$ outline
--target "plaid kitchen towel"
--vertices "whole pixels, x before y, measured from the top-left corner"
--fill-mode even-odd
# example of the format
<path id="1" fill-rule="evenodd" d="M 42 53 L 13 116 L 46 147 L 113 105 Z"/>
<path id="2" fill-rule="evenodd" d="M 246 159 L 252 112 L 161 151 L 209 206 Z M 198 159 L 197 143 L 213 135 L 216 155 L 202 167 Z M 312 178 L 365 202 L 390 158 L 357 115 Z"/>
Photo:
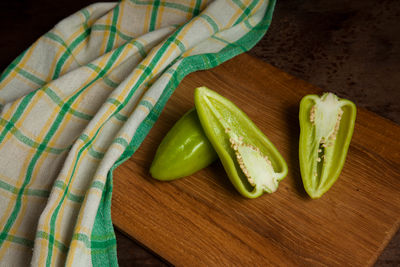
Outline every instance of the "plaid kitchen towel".
<path id="1" fill-rule="evenodd" d="M 60 22 L 11 63 L 0 77 L 0 266 L 52 265 L 85 266 L 117 266 L 116 242 L 110 215 L 112 184 L 112 171 L 135 152 L 160 114 L 166 102 L 184 76 L 194 71 L 211 68 L 251 48 L 265 33 L 270 23 L 275 1 L 241 0 L 124 0 L 117 3 L 98 3 L 87 7 Z"/>

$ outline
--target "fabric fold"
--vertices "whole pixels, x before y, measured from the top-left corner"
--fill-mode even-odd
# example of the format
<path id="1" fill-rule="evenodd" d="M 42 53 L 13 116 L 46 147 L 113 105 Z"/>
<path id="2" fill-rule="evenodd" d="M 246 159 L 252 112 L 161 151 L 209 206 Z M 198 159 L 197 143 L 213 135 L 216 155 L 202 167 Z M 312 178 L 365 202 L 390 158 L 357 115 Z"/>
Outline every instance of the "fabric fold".
<path id="1" fill-rule="evenodd" d="M 251 48 L 265 33 L 270 23 L 275 1 L 227 0 L 206 1 L 202 0 L 190 1 L 179 0 L 169 1 L 124 0 L 117 3 L 98 3 L 87 7 L 60 22 L 11 63 L 0 78 L 0 266 L 26 265 L 111 266 L 117 265 L 116 242 L 111 219 L 112 171 L 135 152 L 159 116 L 165 104 L 183 77 L 194 71 L 211 68 Z"/>

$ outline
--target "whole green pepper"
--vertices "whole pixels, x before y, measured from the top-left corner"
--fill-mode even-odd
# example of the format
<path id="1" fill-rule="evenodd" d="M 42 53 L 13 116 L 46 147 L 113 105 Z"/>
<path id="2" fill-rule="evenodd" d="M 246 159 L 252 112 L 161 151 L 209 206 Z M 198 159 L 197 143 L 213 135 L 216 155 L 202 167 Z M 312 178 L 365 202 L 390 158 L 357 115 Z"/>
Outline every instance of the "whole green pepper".
<path id="1" fill-rule="evenodd" d="M 239 193 L 248 198 L 255 198 L 261 195 L 265 192 L 271 193 L 276 191 L 279 183 L 287 174 L 288 170 L 286 162 L 275 147 L 254 123 L 250 120 L 246 114 L 237 107 L 230 101 L 213 91 L 205 87 L 201 87 L 195 89 L 195 104 L 199 119 L 206 135 L 217 153 L 230 180 Z"/>
<path id="2" fill-rule="evenodd" d="M 155 179 L 166 181 L 175 179 L 190 175 L 207 166 L 218 158 L 215 151 L 205 135 L 200 123 L 195 109 L 193 108 L 184 115 L 171 129 L 164 138 L 157 149 L 155 157 L 150 168 L 150 173 Z"/>
<path id="3" fill-rule="evenodd" d="M 344 164 L 354 128 L 356 115 L 356 107 L 354 103 L 345 99 L 340 99 L 335 95 L 331 93 L 324 93 L 321 97 L 314 95 L 307 95 L 301 100 L 299 116 L 300 124 L 299 158 L 301 174 L 305 190 L 309 195 L 313 199 L 321 197 L 334 183 L 339 176 Z"/>

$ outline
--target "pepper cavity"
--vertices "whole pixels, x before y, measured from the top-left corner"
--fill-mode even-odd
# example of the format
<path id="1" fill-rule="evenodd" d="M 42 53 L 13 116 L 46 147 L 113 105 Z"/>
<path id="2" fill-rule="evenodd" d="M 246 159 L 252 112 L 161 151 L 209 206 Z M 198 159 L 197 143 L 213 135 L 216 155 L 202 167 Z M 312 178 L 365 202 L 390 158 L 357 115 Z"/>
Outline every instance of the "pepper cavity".
<path id="1" fill-rule="evenodd" d="M 243 137 L 239 136 L 238 138 L 227 129 L 226 132 L 232 136 L 229 139 L 231 146 L 235 153 L 236 159 L 243 173 L 247 179 L 251 186 L 255 187 L 255 189 L 259 188 L 269 193 L 274 193 L 277 189 L 279 184 L 277 175 L 274 171 L 271 161 L 269 160 L 267 156 L 263 155 L 259 148 L 247 143 L 243 142 Z"/>
<path id="2" fill-rule="evenodd" d="M 315 140 L 314 147 L 315 147 L 314 152 L 315 161 L 313 169 L 313 175 L 316 180 L 317 187 L 323 186 L 324 181 L 322 173 L 324 164 L 329 156 L 326 149 L 333 146 L 340 126 L 340 123 L 343 112 L 338 97 L 331 93 L 326 93 L 319 97 L 315 102 L 310 111 L 310 121 L 314 127 Z"/>

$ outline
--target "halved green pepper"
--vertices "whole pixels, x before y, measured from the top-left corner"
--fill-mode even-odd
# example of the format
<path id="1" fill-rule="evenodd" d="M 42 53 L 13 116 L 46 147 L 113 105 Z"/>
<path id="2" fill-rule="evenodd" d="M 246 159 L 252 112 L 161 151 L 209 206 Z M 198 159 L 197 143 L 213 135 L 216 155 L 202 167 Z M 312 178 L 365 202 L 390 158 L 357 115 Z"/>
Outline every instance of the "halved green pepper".
<path id="1" fill-rule="evenodd" d="M 354 129 L 356 114 L 356 107 L 354 103 L 345 99 L 340 99 L 335 95 L 331 93 L 324 93 L 321 97 L 314 95 L 307 95 L 301 100 L 299 117 L 300 123 L 299 157 L 301 174 L 305 190 L 311 198 L 315 199 L 320 197 L 332 186 L 339 176 L 343 167 Z"/>
<path id="2" fill-rule="evenodd" d="M 186 113 L 171 129 L 164 138 L 157 149 L 155 157 L 150 168 L 150 174 L 156 179 L 165 181 L 177 179 L 186 176 L 190 175 L 207 166 L 217 159 L 218 157 L 215 151 L 205 135 L 200 123 L 195 109 L 193 108 Z"/>
<path id="3" fill-rule="evenodd" d="M 288 170 L 286 162 L 272 143 L 248 117 L 248 116 L 230 101 L 213 91 L 205 87 L 201 87 L 195 89 L 195 105 L 202 126 L 205 133 L 218 155 L 230 180 L 239 193 L 248 198 L 255 198 L 261 195 L 265 192 L 271 193 L 276 191 L 279 183 L 287 174 Z"/>

